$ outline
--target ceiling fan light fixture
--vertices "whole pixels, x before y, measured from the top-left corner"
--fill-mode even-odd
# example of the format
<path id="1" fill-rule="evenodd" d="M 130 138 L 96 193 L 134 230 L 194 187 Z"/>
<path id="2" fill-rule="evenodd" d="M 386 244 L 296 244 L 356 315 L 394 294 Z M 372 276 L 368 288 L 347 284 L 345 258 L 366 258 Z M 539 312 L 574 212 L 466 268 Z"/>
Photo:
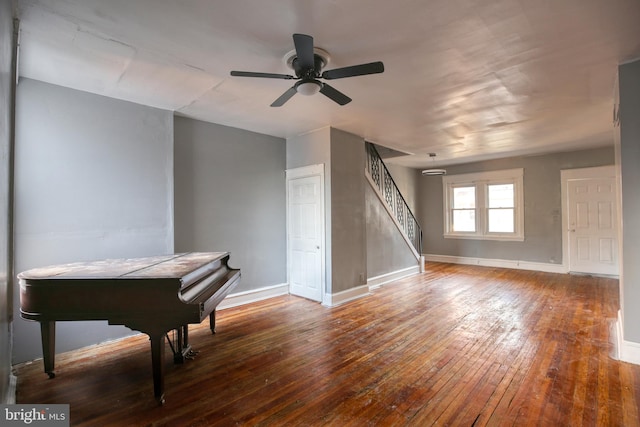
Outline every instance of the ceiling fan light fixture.
<path id="1" fill-rule="evenodd" d="M 310 96 L 315 94 L 319 92 L 321 88 L 321 83 L 314 80 L 304 81 L 296 85 L 296 91 L 301 94 L 306 96 Z"/>

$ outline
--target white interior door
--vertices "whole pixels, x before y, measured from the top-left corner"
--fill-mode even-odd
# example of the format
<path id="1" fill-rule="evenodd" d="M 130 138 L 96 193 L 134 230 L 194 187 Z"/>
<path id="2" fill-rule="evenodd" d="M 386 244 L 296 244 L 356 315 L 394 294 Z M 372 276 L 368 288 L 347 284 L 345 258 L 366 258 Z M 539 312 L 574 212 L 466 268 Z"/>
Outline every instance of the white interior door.
<path id="1" fill-rule="evenodd" d="M 290 293 L 316 301 L 322 302 L 324 283 L 324 206 L 323 165 L 287 170 L 287 196 L 288 214 L 287 218 L 288 238 L 288 277 L 290 289 Z"/>
<path id="2" fill-rule="evenodd" d="M 587 169 L 585 177 L 576 176 L 566 180 L 566 187 L 568 215 L 567 220 L 567 235 L 569 258 L 569 271 L 576 272 L 609 275 L 618 275 L 618 237 L 615 176 L 612 169 L 607 173 L 594 173 L 590 175 Z M 603 168 L 592 168 L 597 172 L 602 172 Z"/>

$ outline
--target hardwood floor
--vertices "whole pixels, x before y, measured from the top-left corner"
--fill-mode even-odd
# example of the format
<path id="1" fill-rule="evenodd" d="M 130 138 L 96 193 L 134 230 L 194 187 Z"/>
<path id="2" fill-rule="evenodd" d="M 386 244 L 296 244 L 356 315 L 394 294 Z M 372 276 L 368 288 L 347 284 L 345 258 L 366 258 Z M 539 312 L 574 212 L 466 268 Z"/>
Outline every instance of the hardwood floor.
<path id="1" fill-rule="evenodd" d="M 433 263 L 428 263 L 426 272 L 374 290 L 372 295 L 332 309 L 291 295 L 218 312 L 217 335 L 210 334 L 207 322 L 190 328 L 190 340 L 199 356 L 183 365 L 173 365 L 170 351 L 166 360 L 166 405 L 160 408 L 153 399 L 149 343 L 144 335 L 57 355 L 57 378 L 47 379 L 41 360 L 16 366 L 18 403 L 69 403 L 72 426 L 201 426 L 260 425 L 414 426 L 443 425 L 468 426 L 637 426 L 640 401 L 640 367 L 613 359 L 612 330 L 619 305 L 618 282 L 614 279 Z"/>

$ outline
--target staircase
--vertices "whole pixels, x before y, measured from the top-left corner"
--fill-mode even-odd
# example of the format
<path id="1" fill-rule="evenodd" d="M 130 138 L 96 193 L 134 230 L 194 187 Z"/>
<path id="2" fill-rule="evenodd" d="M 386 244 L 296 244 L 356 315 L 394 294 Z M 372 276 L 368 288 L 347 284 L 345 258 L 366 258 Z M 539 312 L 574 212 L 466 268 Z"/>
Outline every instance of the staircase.
<path id="1" fill-rule="evenodd" d="M 418 223 L 384 163 L 377 150 L 373 144 L 366 142 L 367 161 L 366 176 L 377 191 L 378 195 L 383 201 L 389 213 L 407 241 L 412 246 L 414 254 L 419 261 L 422 253 L 422 231 Z"/>

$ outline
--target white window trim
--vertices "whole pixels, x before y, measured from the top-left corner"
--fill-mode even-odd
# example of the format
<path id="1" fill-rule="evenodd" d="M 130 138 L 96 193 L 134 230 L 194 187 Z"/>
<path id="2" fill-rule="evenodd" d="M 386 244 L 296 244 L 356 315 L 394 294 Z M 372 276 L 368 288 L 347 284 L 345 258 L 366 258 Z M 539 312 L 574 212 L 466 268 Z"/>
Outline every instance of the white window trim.
<path id="1" fill-rule="evenodd" d="M 443 176 L 443 189 L 444 201 L 443 205 L 444 213 L 444 238 L 508 241 L 524 241 L 524 189 L 523 182 L 524 168 L 513 169 Z M 515 212 L 514 225 L 515 233 L 488 233 L 487 199 L 486 190 L 488 184 L 504 184 L 506 183 L 514 183 L 514 205 Z M 476 232 L 451 232 L 451 216 L 452 188 L 462 186 L 476 186 Z"/>

